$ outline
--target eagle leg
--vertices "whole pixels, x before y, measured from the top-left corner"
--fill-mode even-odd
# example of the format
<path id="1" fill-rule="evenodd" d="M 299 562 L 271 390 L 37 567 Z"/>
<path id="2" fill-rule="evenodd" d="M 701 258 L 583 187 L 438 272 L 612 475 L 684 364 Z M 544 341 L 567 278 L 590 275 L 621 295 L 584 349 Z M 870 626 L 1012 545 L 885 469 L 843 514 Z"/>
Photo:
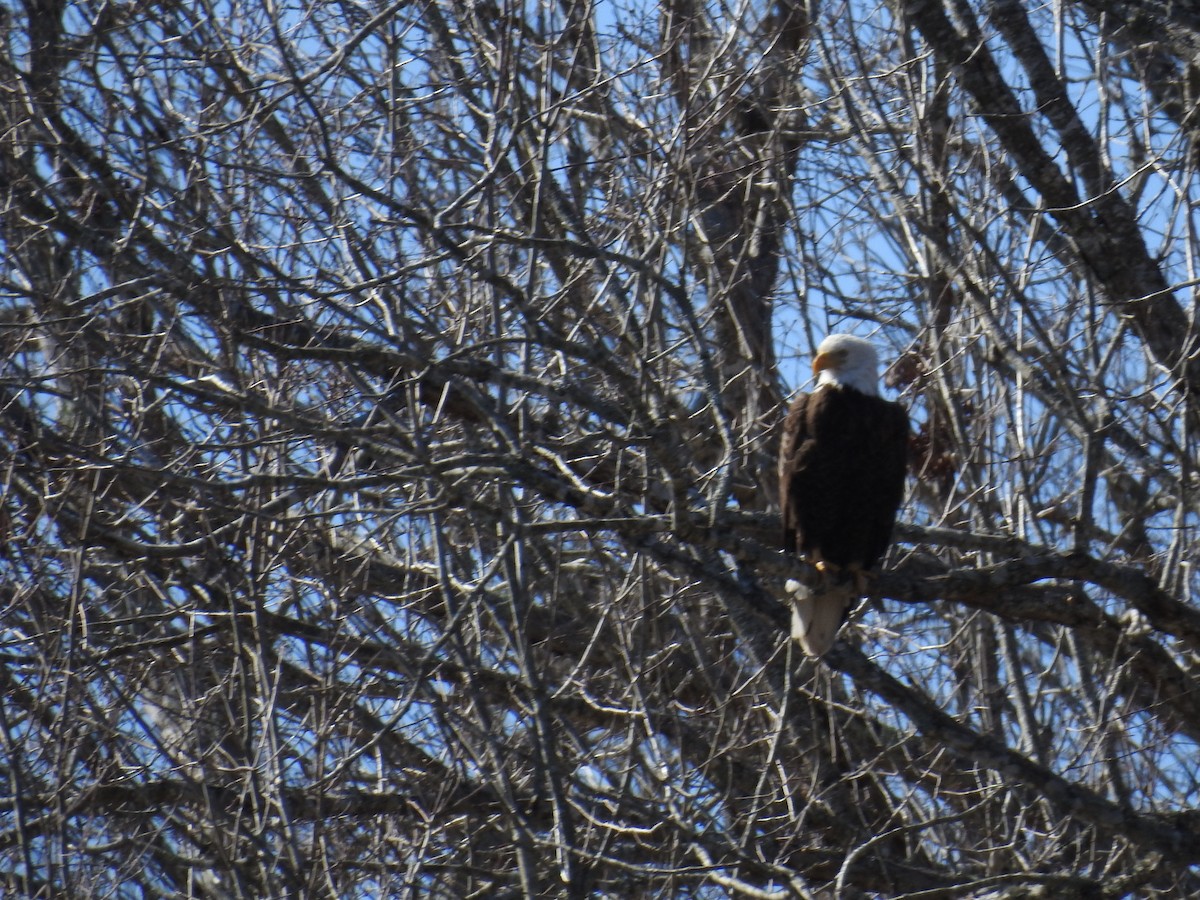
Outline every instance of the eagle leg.
<path id="1" fill-rule="evenodd" d="M 860 563 L 853 562 L 843 567 L 827 561 L 820 561 L 814 567 L 820 572 L 825 584 L 835 584 L 843 587 L 852 582 L 854 590 L 859 597 L 865 596 L 869 591 L 873 573 L 866 571 Z"/>
<path id="2" fill-rule="evenodd" d="M 869 592 L 870 584 L 872 578 L 870 573 L 863 569 L 860 564 L 855 563 L 848 567 L 851 576 L 854 582 L 856 592 L 860 597 L 865 596 Z"/>
<path id="3" fill-rule="evenodd" d="M 859 565 L 856 564 L 850 567 L 856 593 L 859 598 L 866 597 L 871 594 L 876 575 L 874 571 L 865 570 Z M 878 611 L 883 612 L 884 608 L 881 600 L 877 597 L 870 597 L 870 605 Z"/>
<path id="4" fill-rule="evenodd" d="M 837 576 L 841 572 L 841 567 L 818 556 L 813 562 L 814 567 L 825 577 Z"/>

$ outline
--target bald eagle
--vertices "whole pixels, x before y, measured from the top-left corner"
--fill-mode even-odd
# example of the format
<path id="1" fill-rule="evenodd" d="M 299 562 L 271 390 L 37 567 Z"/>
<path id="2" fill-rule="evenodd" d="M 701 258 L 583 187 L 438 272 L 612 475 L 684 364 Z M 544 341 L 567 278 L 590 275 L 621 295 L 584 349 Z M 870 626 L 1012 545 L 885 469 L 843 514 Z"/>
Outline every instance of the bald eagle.
<path id="1" fill-rule="evenodd" d="M 904 407 L 879 397 L 876 351 L 869 341 L 850 335 L 834 334 L 823 340 L 813 361 L 813 374 L 819 376 L 815 391 L 795 396 L 784 422 L 778 466 L 784 549 L 805 558 L 815 569 L 808 585 L 790 579 L 786 584 L 792 609 L 792 636 L 808 656 L 818 658 L 830 648 L 853 603 L 866 592 L 865 575 L 886 552 L 904 491 L 909 423 Z"/>

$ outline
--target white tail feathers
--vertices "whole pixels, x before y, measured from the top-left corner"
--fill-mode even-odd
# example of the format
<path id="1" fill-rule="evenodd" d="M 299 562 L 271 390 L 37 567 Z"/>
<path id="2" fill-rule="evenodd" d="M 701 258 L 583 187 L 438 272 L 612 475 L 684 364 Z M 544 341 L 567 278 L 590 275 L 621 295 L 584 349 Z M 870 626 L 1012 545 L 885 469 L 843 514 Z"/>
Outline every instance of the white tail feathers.
<path id="1" fill-rule="evenodd" d="M 815 590 L 793 579 L 789 579 L 785 586 L 789 594 L 792 608 L 792 637 L 800 646 L 805 654 L 813 658 L 819 658 L 830 649 L 850 608 L 857 598 L 856 586 L 851 582 L 841 583 L 827 582 Z"/>

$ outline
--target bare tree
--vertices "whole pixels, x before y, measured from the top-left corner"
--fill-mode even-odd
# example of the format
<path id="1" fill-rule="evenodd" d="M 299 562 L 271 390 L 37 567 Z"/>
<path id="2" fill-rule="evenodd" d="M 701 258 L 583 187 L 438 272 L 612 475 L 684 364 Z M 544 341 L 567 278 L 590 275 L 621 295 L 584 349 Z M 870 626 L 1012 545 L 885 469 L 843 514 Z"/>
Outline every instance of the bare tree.
<path id="1" fill-rule="evenodd" d="M 1126 897 L 1194 895 L 1200 861 L 1200 612 L 1194 604 L 1200 375 L 1196 325 L 1199 17 L 1185 4 L 1109 0 L 696 3 L 320 2 L 288 4 L 29 0 L 4 7 L 0 61 L 0 473 L 0 882 L 5 896 Z M 871 336 L 893 362 L 886 382 L 914 414 L 911 491 L 887 568 L 827 659 L 813 664 L 790 651 L 781 585 L 798 564 L 779 549 L 772 472 L 778 419 L 817 339 L 835 329 Z"/>

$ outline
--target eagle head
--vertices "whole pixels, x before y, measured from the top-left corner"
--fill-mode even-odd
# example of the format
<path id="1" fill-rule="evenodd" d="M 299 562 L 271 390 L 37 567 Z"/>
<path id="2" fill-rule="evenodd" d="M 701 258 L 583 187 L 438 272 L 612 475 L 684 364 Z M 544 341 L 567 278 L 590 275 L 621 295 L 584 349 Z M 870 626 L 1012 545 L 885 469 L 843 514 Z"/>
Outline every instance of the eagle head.
<path id="1" fill-rule="evenodd" d="M 828 384 L 853 388 L 866 395 L 878 396 L 878 358 L 875 348 L 869 341 L 853 335 L 843 334 L 831 334 L 822 341 L 813 360 L 813 374 L 818 376 L 818 385 Z"/>

